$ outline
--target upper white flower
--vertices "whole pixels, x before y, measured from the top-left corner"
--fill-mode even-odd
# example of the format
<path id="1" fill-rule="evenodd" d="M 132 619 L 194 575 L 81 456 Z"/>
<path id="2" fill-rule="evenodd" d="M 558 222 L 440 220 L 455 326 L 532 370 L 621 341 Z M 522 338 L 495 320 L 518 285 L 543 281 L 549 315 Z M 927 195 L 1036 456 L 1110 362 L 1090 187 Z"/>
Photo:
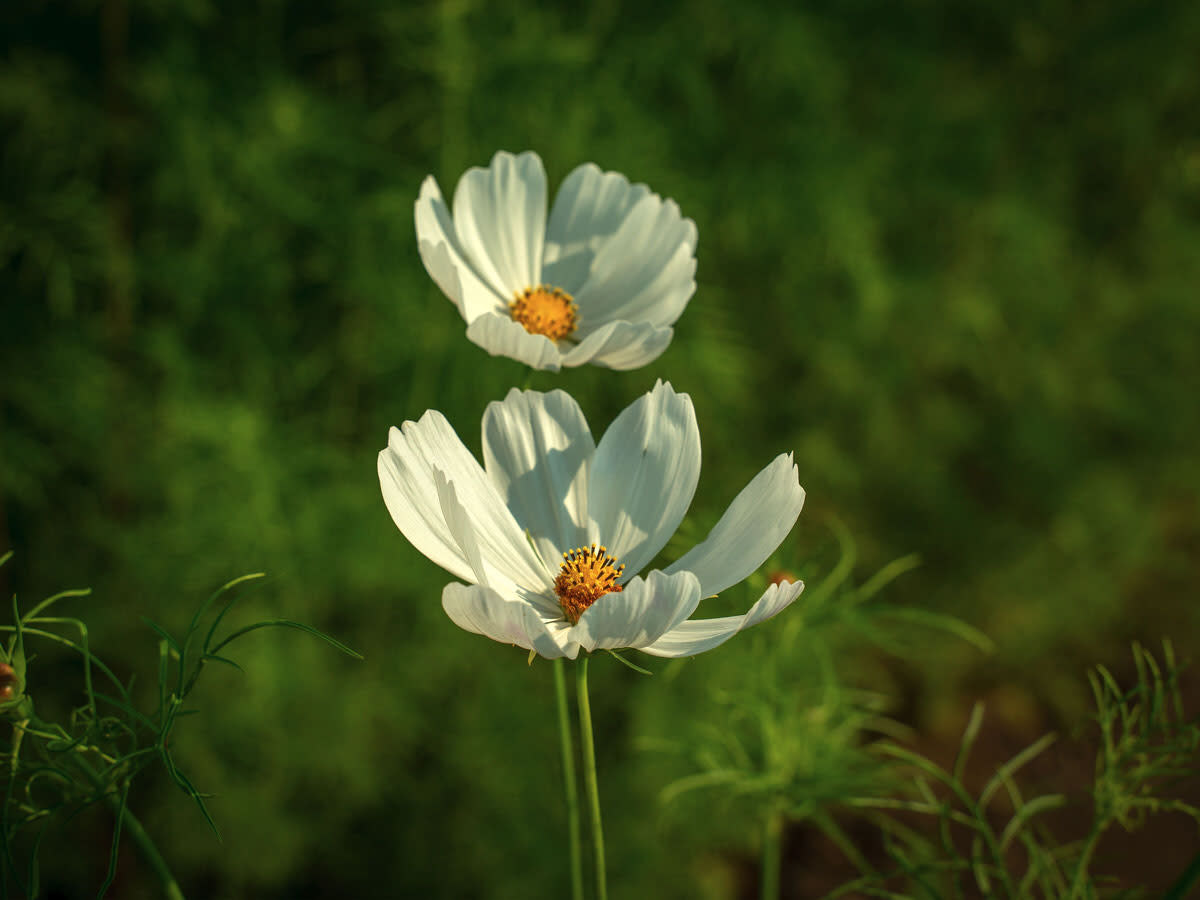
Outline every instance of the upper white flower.
<path id="1" fill-rule="evenodd" d="M 546 174 L 538 154 L 497 152 L 488 168 L 471 168 L 460 178 L 453 197 L 453 215 L 432 175 L 424 180 L 414 210 L 419 252 L 427 271 L 468 322 L 467 337 L 493 355 L 509 356 L 535 368 L 552 370 L 591 363 L 619 370 L 638 368 L 658 357 L 672 340 L 672 328 L 695 290 L 697 230 L 693 221 L 682 217 L 678 205 L 613 172 L 604 173 L 594 163 L 583 164 L 567 175 L 547 219 Z"/>
<path id="2" fill-rule="evenodd" d="M 666 568 L 636 575 L 665 545 L 684 516 L 696 488 L 702 455 L 692 400 L 661 382 L 618 415 L 597 446 L 577 403 L 563 391 L 540 393 L 513 389 L 503 401 L 490 403 L 482 421 L 484 467 L 471 455 L 441 413 L 429 410 L 418 420 L 390 430 L 388 447 L 379 453 L 378 468 L 384 500 L 395 523 L 419 551 L 468 584 L 448 583 L 441 596 L 445 612 L 462 628 L 554 658 L 602 649 L 635 648 L 660 657 L 690 656 L 718 646 L 739 631 L 773 617 L 801 594 L 802 582 L 772 584 L 744 616 L 689 620 L 701 601 L 744 579 L 760 566 L 790 532 L 805 497 L 790 453 L 778 456 L 743 489 L 704 541 Z"/>

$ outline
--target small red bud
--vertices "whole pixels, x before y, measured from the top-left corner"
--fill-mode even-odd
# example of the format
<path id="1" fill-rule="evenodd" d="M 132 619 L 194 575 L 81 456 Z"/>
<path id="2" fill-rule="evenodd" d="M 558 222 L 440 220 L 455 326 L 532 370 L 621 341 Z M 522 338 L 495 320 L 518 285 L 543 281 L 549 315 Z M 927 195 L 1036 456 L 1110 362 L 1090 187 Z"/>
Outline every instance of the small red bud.
<path id="1" fill-rule="evenodd" d="M 0 663 L 0 702 L 7 702 L 15 699 L 17 687 L 19 686 L 19 679 L 13 667 L 7 663 Z"/>

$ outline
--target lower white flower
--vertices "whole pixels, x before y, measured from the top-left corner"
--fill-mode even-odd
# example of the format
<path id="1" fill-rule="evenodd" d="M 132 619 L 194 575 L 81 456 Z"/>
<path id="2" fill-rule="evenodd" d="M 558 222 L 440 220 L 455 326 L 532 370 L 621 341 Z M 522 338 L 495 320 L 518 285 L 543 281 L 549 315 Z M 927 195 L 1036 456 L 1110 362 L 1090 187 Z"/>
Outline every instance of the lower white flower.
<path id="1" fill-rule="evenodd" d="M 789 533 L 801 510 L 805 496 L 791 454 L 780 454 L 741 491 L 704 541 L 666 568 L 637 575 L 664 546 L 679 525 L 694 495 L 701 463 L 700 439 L 691 399 L 661 381 L 617 416 L 597 446 L 577 403 L 562 390 L 542 393 L 513 389 L 503 401 L 490 403 L 482 421 L 484 466 L 480 466 L 439 411 L 429 410 L 418 420 L 390 430 L 388 447 L 379 453 L 378 468 L 383 496 L 394 522 L 419 551 L 468 584 L 452 583 L 444 587 L 442 601 L 448 615 L 461 628 L 550 657 L 575 658 L 580 650 L 633 648 L 664 657 L 690 656 L 714 648 L 742 630 L 771 618 L 792 603 L 803 589 L 802 581 L 773 583 L 745 615 L 690 620 L 701 601 L 744 579 L 761 565 Z"/>

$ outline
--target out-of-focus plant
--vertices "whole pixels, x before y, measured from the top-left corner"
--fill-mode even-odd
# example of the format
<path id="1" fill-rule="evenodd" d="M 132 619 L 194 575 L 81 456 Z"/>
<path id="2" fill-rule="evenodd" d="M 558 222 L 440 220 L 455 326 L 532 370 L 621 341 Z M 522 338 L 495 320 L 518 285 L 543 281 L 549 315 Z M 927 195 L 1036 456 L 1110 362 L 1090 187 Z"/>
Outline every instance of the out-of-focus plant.
<path id="1" fill-rule="evenodd" d="M 710 692 L 715 714 L 696 722 L 682 739 L 644 741 L 644 745 L 683 756 L 690 771 L 662 789 L 662 802 L 675 805 L 697 790 L 715 793 L 738 823 L 757 822 L 761 832 L 761 898 L 780 897 L 783 834 L 787 826 L 804 823 L 821 831 L 861 874 L 829 895 L 943 899 L 980 896 L 1012 898 L 1094 898 L 1129 895 L 1092 871 L 1093 856 L 1102 837 L 1116 824 L 1130 832 L 1153 813 L 1180 812 L 1200 823 L 1200 808 L 1171 794 L 1178 781 L 1200 775 L 1200 720 L 1185 717 L 1174 648 L 1165 641 L 1161 661 L 1138 644 L 1132 648 L 1138 683 L 1125 690 L 1103 665 L 1089 673 L 1096 710 L 1093 717 L 1098 746 L 1092 790 L 1093 814 L 1088 832 L 1062 841 L 1045 825 L 1044 814 L 1068 804 L 1064 793 L 1033 793 L 1017 784 L 1016 775 L 1056 740 L 1047 734 L 1002 764 L 977 791 L 966 786 L 967 764 L 983 722 L 983 704 L 974 707 L 950 770 L 900 744 L 907 729 L 885 715 L 889 704 L 885 695 L 848 688 L 834 666 L 832 625 L 903 651 L 905 642 L 897 621 L 942 629 L 987 650 L 988 638 L 961 622 L 926 611 L 891 606 L 876 597 L 882 588 L 916 563 L 912 557 L 895 560 L 858 587 L 851 584 L 855 543 L 836 520 L 832 526 L 842 551 L 830 575 L 814 583 L 775 637 L 753 648 L 754 663 L 743 676 Z M 882 835 L 885 861 L 857 845 L 847 824 L 846 812 L 865 817 Z M 1200 853 L 1166 896 L 1179 900 L 1200 882 Z M 932 827 L 921 827 L 920 818 L 930 816 Z"/>
<path id="2" fill-rule="evenodd" d="M 861 797 L 851 804 L 871 811 L 884 836 L 886 852 L 897 869 L 886 874 L 872 872 L 834 892 L 837 897 L 853 891 L 880 897 L 964 898 L 978 895 L 1009 898 L 1093 898 L 1131 895 L 1096 875 L 1090 867 L 1100 838 L 1116 824 L 1128 832 L 1139 828 L 1150 813 L 1181 812 L 1200 824 L 1200 808 L 1171 794 L 1181 779 L 1200 775 L 1200 720 L 1186 718 L 1178 686 L 1179 670 L 1171 643 L 1164 641 L 1161 663 L 1139 644 L 1132 647 L 1138 683 L 1126 691 L 1103 665 L 1089 673 L 1096 707 L 1094 718 L 1099 742 L 1092 788 L 1093 817 L 1086 837 L 1063 843 L 1041 821 L 1043 814 L 1068 804 L 1066 796 L 1057 792 L 1028 797 L 1014 776 L 1056 740 L 1053 734 L 1044 735 L 1001 766 L 976 794 L 964 782 L 965 767 L 983 721 L 983 704 L 974 707 L 950 771 L 911 750 L 888 743 L 876 744 L 876 751 L 896 763 L 895 772 L 915 787 L 915 798 Z M 1200 854 L 1165 896 L 1182 899 L 1200 880 Z M 935 839 L 896 816 L 897 811 L 931 816 L 937 824 Z M 1006 796 L 1012 812 L 1004 818 L 993 801 Z"/>
<path id="3" fill-rule="evenodd" d="M 666 785 L 659 798 L 669 804 L 690 792 L 704 789 L 721 791 L 743 818 L 757 822 L 761 830 L 761 897 L 779 897 L 784 828 L 789 823 L 807 822 L 818 828 L 861 868 L 870 866 L 831 812 L 850 796 L 889 795 L 903 791 L 902 783 L 871 749 L 873 739 L 904 733 L 904 727 L 884 715 L 889 700 L 881 694 L 846 688 L 833 663 L 833 627 L 850 628 L 856 636 L 897 648 L 903 644 L 899 622 L 939 628 L 988 651 L 992 647 L 986 636 L 952 617 L 886 603 L 877 596 L 893 580 L 918 564 L 914 555 L 890 562 L 859 586 L 850 582 L 856 559 L 855 542 L 836 518 L 830 525 L 839 546 L 839 558 L 829 574 L 808 590 L 777 636 L 757 647 L 754 666 L 734 686 L 715 689 L 710 697 L 718 712 L 698 723 L 684 741 L 649 742 L 649 746 L 684 754 L 695 771 Z"/>
<path id="4" fill-rule="evenodd" d="M 39 894 L 39 850 L 49 830 L 67 823 L 85 808 L 102 803 L 112 811 L 115 820 L 107 873 L 97 895 L 102 898 L 114 880 L 122 834 L 128 834 L 159 881 L 166 897 L 182 900 L 183 893 L 150 835 L 127 805 L 131 783 L 148 766 L 160 762 L 173 782 L 194 801 L 214 834 L 219 834 L 201 793 L 175 763 L 170 746 L 173 730 L 180 720 L 199 711 L 185 705 L 204 667 L 211 662 L 241 668 L 222 651 L 247 633 L 266 627 L 300 628 L 351 656 L 361 658 L 355 651 L 314 627 L 285 619 L 257 621 L 220 635 L 221 626 L 238 597 L 230 591 L 241 583 L 262 577 L 261 573 L 239 577 L 219 588 L 199 607 L 180 638 L 146 618 L 146 623 L 159 637 L 156 699 L 151 710 L 141 710 L 133 691 L 133 678 L 124 681 L 90 649 L 88 626 L 80 618 L 47 614 L 57 602 L 89 595 L 90 590 L 67 590 L 47 598 L 23 614 L 13 600 L 13 624 L 0 626 L 10 636 L 0 652 L 0 717 L 11 730 L 0 738 L 4 800 L 0 821 L 0 890 L 6 898 L 13 886 L 31 898 Z M 83 702 L 61 721 L 44 721 L 36 712 L 30 689 L 31 644 L 37 641 L 63 646 L 77 654 L 82 662 Z M 2 566 L 11 553 L 0 558 Z"/>

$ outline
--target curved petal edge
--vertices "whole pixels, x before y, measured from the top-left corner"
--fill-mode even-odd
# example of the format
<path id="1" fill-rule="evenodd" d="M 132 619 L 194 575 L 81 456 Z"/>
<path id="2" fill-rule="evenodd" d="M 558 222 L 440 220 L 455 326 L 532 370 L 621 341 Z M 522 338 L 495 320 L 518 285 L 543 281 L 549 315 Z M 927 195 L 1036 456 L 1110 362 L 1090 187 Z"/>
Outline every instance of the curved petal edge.
<path id="1" fill-rule="evenodd" d="M 653 644 L 638 648 L 650 655 L 673 658 L 698 655 L 719 646 L 741 631 L 759 624 L 779 614 L 799 596 L 805 587 L 802 581 L 772 584 L 744 616 L 735 616 L 710 619 L 688 620 L 667 632 Z"/>

